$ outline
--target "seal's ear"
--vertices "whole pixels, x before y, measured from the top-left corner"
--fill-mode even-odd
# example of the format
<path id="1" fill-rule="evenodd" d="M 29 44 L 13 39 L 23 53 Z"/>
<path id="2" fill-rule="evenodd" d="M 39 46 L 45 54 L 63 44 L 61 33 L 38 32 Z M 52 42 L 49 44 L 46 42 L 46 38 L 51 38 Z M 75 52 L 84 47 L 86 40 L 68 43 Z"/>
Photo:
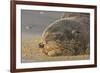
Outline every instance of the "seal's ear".
<path id="1" fill-rule="evenodd" d="M 44 48 L 44 44 L 43 43 L 39 43 L 39 48 Z"/>

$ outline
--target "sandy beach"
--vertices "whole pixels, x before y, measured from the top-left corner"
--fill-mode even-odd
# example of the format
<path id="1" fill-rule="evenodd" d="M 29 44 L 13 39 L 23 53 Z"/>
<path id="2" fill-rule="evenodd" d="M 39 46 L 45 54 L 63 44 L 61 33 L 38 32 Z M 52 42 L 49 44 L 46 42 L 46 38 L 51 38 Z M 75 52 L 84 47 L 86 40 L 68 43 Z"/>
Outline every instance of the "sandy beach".
<path id="1" fill-rule="evenodd" d="M 47 56 L 42 53 L 40 48 L 38 47 L 38 43 L 39 43 L 41 39 L 40 40 L 40 36 L 28 37 L 24 37 L 23 35 L 22 40 L 21 44 L 22 42 L 21 50 L 21 61 L 22 63 L 26 63 L 30 62 L 28 63 L 33 62 L 43 62 L 50 61 L 48 62 L 53 61 L 67 61 L 74 60 L 72 61 L 77 60 L 85 60 L 89 59 L 89 55 L 84 55 L 70 56 L 59 56 L 51 57 Z"/>

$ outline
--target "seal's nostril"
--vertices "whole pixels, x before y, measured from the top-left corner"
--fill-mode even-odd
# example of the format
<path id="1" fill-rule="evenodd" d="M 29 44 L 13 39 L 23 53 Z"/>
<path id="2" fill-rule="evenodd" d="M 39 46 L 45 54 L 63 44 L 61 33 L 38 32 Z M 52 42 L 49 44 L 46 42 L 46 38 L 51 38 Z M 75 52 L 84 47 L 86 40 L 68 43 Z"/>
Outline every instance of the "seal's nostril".
<path id="1" fill-rule="evenodd" d="M 44 48 L 44 44 L 43 43 L 39 43 L 39 48 Z"/>

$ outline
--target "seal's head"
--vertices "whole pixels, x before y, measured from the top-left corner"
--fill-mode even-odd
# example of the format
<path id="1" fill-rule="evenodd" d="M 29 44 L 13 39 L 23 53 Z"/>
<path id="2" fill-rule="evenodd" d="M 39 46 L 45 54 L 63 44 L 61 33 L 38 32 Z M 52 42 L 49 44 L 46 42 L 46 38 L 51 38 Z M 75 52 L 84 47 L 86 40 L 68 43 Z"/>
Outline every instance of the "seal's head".
<path id="1" fill-rule="evenodd" d="M 82 47 L 82 50 L 86 49 L 82 46 L 87 46 L 85 45 L 87 44 L 83 45 L 85 44 L 82 44 L 87 42 L 83 42 L 82 39 L 85 38 L 83 39 L 87 40 L 87 36 L 89 36 L 88 34 L 83 37 L 82 36 L 83 33 L 87 33 L 85 32 L 81 29 L 82 25 L 83 24 L 78 21 L 77 21 L 70 19 L 65 18 L 58 20 L 50 24 L 44 31 L 42 37 L 42 43 L 39 43 L 39 48 L 42 48 L 42 52 L 49 56 L 53 56 L 64 55 L 76 55 L 80 54 L 81 50 Z M 86 30 L 88 31 L 87 28 Z"/>

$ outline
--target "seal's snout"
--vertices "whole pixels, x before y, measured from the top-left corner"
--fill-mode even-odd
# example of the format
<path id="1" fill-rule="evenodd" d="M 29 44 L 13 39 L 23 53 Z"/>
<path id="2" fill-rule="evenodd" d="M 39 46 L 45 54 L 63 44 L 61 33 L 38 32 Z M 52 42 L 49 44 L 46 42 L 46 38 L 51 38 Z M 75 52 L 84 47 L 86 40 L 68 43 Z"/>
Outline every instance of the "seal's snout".
<path id="1" fill-rule="evenodd" d="M 44 44 L 43 43 L 39 43 L 39 48 L 44 48 Z"/>

